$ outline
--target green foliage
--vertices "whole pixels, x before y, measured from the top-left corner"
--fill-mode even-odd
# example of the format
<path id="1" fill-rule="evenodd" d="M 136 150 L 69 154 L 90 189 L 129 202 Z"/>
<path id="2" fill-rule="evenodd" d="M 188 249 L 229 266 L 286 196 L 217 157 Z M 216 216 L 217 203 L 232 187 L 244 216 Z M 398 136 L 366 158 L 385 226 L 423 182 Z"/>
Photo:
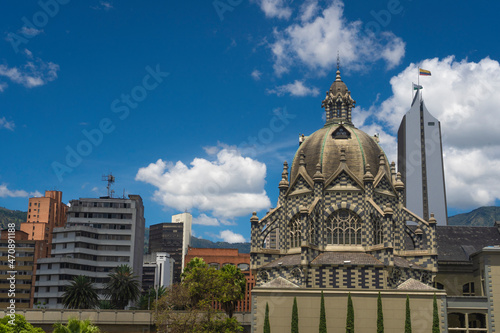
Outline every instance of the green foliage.
<path id="1" fill-rule="evenodd" d="M 233 266 L 225 266 L 219 271 L 209 266 L 201 258 L 194 258 L 185 267 L 181 284 L 176 284 L 167 289 L 165 294 L 157 303 L 158 315 L 154 317 L 158 333 L 165 332 L 168 325 L 168 332 L 235 332 L 242 330 L 237 320 L 231 317 L 236 301 L 244 296 L 246 284 L 246 279 L 239 269 Z M 213 308 L 213 302 L 219 302 L 225 310 L 228 315 Z"/>
<path id="2" fill-rule="evenodd" d="M 378 294 L 377 303 L 377 333 L 383 333 L 384 331 L 383 312 L 381 296 L 381 295 L 380 291 Z"/>
<path id="3" fill-rule="evenodd" d="M 20 223 L 25 222 L 26 222 L 27 218 L 27 212 L 20 211 L 16 210 L 11 210 L 1 207 L 0 208 L 0 230 L 8 229 L 7 228 L 9 223 L 15 223 L 17 231 L 20 227 Z"/>
<path id="4" fill-rule="evenodd" d="M 348 295 L 347 309 L 346 328 L 346 333 L 354 333 L 354 310 L 352 301 L 350 292 Z"/>
<path id="5" fill-rule="evenodd" d="M 298 323 L 299 319 L 298 316 L 298 309 L 296 297 L 294 297 L 294 301 L 292 311 L 291 331 L 291 333 L 297 333 L 299 332 Z"/>
<path id="6" fill-rule="evenodd" d="M 114 305 L 108 300 L 100 300 L 98 306 L 99 309 L 106 310 L 110 310 L 115 309 Z"/>
<path id="7" fill-rule="evenodd" d="M 63 296 L 63 303 L 65 308 L 74 309 L 93 309 L 97 307 L 99 303 L 97 294 L 96 290 L 90 280 L 87 276 L 80 275 L 75 277 L 72 282 L 66 287 Z"/>
<path id="8" fill-rule="evenodd" d="M 320 316 L 319 331 L 319 333 L 327 333 L 326 317 L 326 313 L 324 299 L 324 295 L 322 290 L 321 295 Z"/>
<path id="9" fill-rule="evenodd" d="M 53 325 L 53 333 L 101 333 L 99 327 L 92 325 L 91 321 L 87 319 L 88 320 L 69 319 L 67 325 L 63 325 L 63 324 L 58 322 Z"/>
<path id="10" fill-rule="evenodd" d="M 270 325 L 269 314 L 269 306 L 267 302 L 266 303 L 266 308 L 265 313 L 264 324 L 263 333 L 271 333 Z"/>
<path id="11" fill-rule="evenodd" d="M 110 279 L 105 288 L 106 295 L 109 297 L 111 302 L 116 309 L 124 309 L 130 302 L 134 302 L 140 297 L 139 282 L 133 274 L 132 269 L 127 265 L 121 265 L 116 267 L 114 271 L 108 275 Z"/>
<path id="12" fill-rule="evenodd" d="M 412 333 L 411 323 L 411 319 L 410 306 L 409 296 L 407 294 L 406 303 L 406 309 L 405 328 L 405 333 Z"/>
<path id="13" fill-rule="evenodd" d="M 433 301 L 433 318 L 432 333 L 440 333 L 439 320 L 438 308 L 437 303 L 436 294 L 434 294 Z"/>
<path id="14" fill-rule="evenodd" d="M 166 292 L 166 288 L 162 286 L 159 286 L 161 287 L 155 289 L 153 288 L 149 289 L 149 290 L 146 294 L 142 295 L 139 299 L 138 305 L 136 308 L 140 310 L 148 310 L 153 308 L 156 300 L 161 298 L 165 293 Z"/>
<path id="15" fill-rule="evenodd" d="M 37 327 L 33 327 L 29 322 L 27 322 L 24 316 L 17 314 L 16 313 L 14 319 L 9 315 L 7 315 L 0 320 L 0 333 L 45 333 L 42 329 Z M 13 319 L 14 321 L 14 325 L 11 325 Z"/>

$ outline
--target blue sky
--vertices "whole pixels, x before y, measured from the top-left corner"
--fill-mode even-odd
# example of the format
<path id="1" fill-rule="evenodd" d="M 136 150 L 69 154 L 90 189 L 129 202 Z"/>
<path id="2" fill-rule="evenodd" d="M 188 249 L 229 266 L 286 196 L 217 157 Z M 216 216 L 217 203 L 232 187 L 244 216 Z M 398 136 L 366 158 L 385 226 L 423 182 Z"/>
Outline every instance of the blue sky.
<path id="1" fill-rule="evenodd" d="M 321 102 L 335 75 L 336 57 L 340 52 L 343 78 L 357 103 L 354 113 L 354 124 L 370 134 L 381 133 L 381 143 L 390 159 L 396 159 L 396 130 L 411 101 L 411 82 L 417 80 L 417 66 L 433 71 L 432 76 L 420 79 L 427 108 L 442 124 L 449 211 L 451 215 L 485 205 L 496 205 L 500 196 L 500 97 L 493 92 L 500 90 L 500 49 L 498 41 L 500 3 L 441 1 L 287 1 L 283 0 L 149 1 L 98 1 L 41 0 L 37 1 L 4 1 L 0 17 L 0 136 L 2 150 L 0 162 L 0 206 L 24 211 L 30 197 L 51 189 L 63 190 L 63 201 L 107 194 L 101 176 L 110 172 L 116 177 L 115 195 L 140 194 L 145 202 L 146 225 L 170 221 L 171 215 L 188 210 L 195 216 L 194 235 L 213 240 L 250 240 L 249 218 L 255 209 L 260 217 L 276 203 L 283 160 L 292 161 L 300 132 L 309 135 L 324 124 Z"/>

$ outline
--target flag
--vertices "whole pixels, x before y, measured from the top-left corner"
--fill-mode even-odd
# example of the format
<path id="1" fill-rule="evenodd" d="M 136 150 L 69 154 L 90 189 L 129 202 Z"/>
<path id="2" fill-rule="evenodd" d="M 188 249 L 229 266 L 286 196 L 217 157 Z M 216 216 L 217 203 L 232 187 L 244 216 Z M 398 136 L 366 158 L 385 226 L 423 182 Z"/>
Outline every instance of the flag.
<path id="1" fill-rule="evenodd" d="M 423 89 L 423 86 L 419 85 L 413 83 L 413 90 L 416 90 Z"/>
<path id="2" fill-rule="evenodd" d="M 419 74 L 425 76 L 431 76 L 431 72 L 427 70 L 423 69 L 420 69 L 419 67 Z"/>

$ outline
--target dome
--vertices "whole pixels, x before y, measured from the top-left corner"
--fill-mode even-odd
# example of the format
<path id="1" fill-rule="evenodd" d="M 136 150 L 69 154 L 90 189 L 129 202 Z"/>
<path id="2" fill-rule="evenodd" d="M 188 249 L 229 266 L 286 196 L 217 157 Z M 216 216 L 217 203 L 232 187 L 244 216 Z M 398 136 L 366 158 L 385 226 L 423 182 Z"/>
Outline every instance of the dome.
<path id="1" fill-rule="evenodd" d="M 316 171 L 316 165 L 319 164 L 323 175 L 326 181 L 337 170 L 341 162 L 341 156 L 343 149 L 345 152 L 345 163 L 361 183 L 366 170 L 366 165 L 370 164 L 370 171 L 374 176 L 379 172 L 381 154 L 386 162 L 385 154 L 374 138 L 351 125 L 343 124 L 327 124 L 326 126 L 307 137 L 299 147 L 295 155 L 291 169 L 290 179 L 293 181 L 297 175 L 300 165 L 300 156 L 303 152 L 305 167 L 311 179 Z M 388 162 L 384 163 L 388 173 L 390 172 Z"/>

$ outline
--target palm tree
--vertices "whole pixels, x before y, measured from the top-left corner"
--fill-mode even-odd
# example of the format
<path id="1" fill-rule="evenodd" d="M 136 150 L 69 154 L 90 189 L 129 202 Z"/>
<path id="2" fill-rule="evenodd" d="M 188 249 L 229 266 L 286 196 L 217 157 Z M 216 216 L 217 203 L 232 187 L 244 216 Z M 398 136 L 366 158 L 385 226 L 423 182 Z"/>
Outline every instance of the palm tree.
<path id="1" fill-rule="evenodd" d="M 114 272 L 108 275 L 110 279 L 105 288 L 105 291 L 111 302 L 117 309 L 124 309 L 131 302 L 135 302 L 139 298 L 140 294 L 139 283 L 137 279 L 133 274 L 132 269 L 127 265 L 121 265 L 116 267 Z"/>
<path id="2" fill-rule="evenodd" d="M 66 326 L 58 322 L 53 325 L 54 329 L 53 328 L 53 333 L 100 333 L 99 327 L 92 325 L 91 321 L 87 319 L 88 320 L 69 319 Z"/>
<path id="3" fill-rule="evenodd" d="M 98 295 L 89 278 L 86 276 L 79 275 L 79 276 L 74 277 L 73 281 L 67 286 L 63 295 L 63 303 L 66 308 L 75 309 L 92 309 L 97 307 L 98 303 Z"/>

